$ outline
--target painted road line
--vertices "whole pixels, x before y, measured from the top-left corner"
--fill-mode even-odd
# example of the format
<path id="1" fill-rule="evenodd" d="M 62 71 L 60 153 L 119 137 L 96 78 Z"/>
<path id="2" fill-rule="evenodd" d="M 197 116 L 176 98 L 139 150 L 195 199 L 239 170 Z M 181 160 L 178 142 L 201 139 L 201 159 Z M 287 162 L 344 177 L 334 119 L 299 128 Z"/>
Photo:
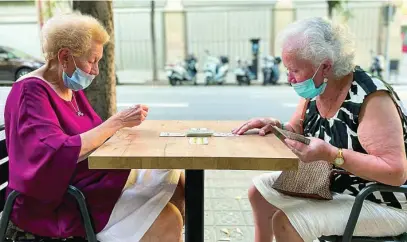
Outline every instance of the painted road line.
<path id="1" fill-rule="evenodd" d="M 159 107 L 176 108 L 185 108 L 189 107 L 189 103 L 140 103 L 146 105 L 150 107 Z M 135 103 L 118 103 L 117 106 L 120 107 L 129 107 L 133 106 L 137 104 L 137 102 L 133 102 Z"/>

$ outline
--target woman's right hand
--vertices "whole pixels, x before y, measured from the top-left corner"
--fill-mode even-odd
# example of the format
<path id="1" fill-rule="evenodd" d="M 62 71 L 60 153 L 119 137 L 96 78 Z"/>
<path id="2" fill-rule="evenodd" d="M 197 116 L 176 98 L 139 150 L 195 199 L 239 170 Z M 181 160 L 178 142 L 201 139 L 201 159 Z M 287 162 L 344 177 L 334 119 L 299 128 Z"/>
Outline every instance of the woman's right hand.
<path id="1" fill-rule="evenodd" d="M 132 107 L 126 109 L 116 114 L 114 117 L 120 121 L 122 127 L 132 127 L 140 125 L 146 118 L 147 117 L 149 108 L 145 105 L 144 105 L 139 104 Z"/>
<path id="2" fill-rule="evenodd" d="M 255 129 L 255 128 L 260 129 L 259 131 L 259 135 L 263 136 L 271 132 L 272 132 L 272 127 L 274 126 L 281 127 L 281 124 L 279 120 L 271 118 L 255 118 L 246 122 L 238 128 L 237 128 L 231 131 L 233 132 L 231 133 L 241 135 L 248 131 L 248 130 Z"/>

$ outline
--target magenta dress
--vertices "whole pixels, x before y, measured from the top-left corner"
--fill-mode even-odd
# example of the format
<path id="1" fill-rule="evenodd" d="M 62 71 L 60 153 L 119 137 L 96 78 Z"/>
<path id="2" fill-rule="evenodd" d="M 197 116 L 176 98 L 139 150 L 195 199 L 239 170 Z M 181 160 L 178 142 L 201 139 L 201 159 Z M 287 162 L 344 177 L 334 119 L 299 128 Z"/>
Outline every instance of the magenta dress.
<path id="1" fill-rule="evenodd" d="M 129 170 L 88 170 L 88 160 L 77 163 L 81 147 L 80 134 L 85 132 L 101 124 L 102 120 L 94 111 L 82 91 L 74 92 L 75 98 L 80 110 L 85 116 L 78 116 L 71 103 L 60 98 L 54 90 L 44 81 L 35 77 L 29 77 L 21 81 L 14 83 L 6 102 L 5 111 L 5 126 L 6 142 L 9 155 L 9 176 L 8 193 L 12 190 L 18 191 L 23 195 L 17 198 L 11 217 L 12 222 L 21 229 L 36 235 L 54 237 L 86 236 L 78 207 L 74 198 L 66 193 L 69 184 L 76 186 L 84 193 L 96 232 L 100 232 L 105 226 L 128 178 Z"/>

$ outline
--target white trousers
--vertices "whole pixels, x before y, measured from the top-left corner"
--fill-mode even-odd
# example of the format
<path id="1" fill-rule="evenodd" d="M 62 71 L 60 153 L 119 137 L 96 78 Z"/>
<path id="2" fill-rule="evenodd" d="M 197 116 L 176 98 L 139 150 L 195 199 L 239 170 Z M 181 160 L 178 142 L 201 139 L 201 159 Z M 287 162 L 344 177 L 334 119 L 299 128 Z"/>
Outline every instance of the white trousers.
<path id="1" fill-rule="evenodd" d="M 97 239 L 101 242 L 138 242 L 144 235 L 170 200 L 174 193 L 180 177 L 181 170 L 133 170 L 129 177 L 128 183 L 123 191 L 121 196 L 115 205 L 111 215 L 107 224 L 103 230 L 97 234 Z"/>
<path id="2" fill-rule="evenodd" d="M 257 189 L 268 202 L 284 212 L 293 226 L 305 242 L 312 241 L 323 235 L 343 235 L 354 201 L 354 197 L 346 194 L 335 194 L 332 200 L 327 201 L 293 197 L 282 194 L 271 187 L 281 172 L 272 172 L 263 174 L 254 178 L 253 183 Z M 369 201 L 365 201 L 362 208 L 354 233 L 355 236 L 370 236 L 374 237 L 385 236 L 394 236 L 407 232 L 407 211 L 377 204 Z"/>

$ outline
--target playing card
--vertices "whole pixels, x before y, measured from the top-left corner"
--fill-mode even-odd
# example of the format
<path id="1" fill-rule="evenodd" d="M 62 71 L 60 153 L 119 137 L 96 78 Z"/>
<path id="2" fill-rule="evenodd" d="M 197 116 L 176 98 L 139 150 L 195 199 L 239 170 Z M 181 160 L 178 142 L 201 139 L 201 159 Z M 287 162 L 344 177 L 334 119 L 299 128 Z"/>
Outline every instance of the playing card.
<path id="1" fill-rule="evenodd" d="M 236 134 L 234 134 L 230 132 L 229 133 L 217 132 L 212 134 L 214 135 L 212 136 L 217 137 L 230 137 L 239 136 Z"/>
<path id="2" fill-rule="evenodd" d="M 189 139 L 189 143 L 192 144 L 203 145 L 207 145 L 208 143 L 208 138 L 204 137 L 192 137 L 190 138 Z"/>
<path id="3" fill-rule="evenodd" d="M 161 132 L 160 135 L 160 137 L 185 137 L 185 134 L 184 133 L 168 132 Z"/>

